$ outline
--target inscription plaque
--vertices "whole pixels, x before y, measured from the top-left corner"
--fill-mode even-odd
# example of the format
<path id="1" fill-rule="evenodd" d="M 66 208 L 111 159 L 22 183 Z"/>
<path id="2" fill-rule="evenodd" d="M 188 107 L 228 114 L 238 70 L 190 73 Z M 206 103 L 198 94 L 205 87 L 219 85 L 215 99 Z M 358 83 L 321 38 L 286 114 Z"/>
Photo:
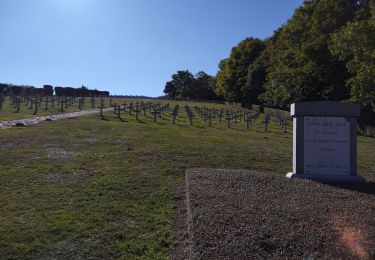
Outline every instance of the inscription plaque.
<path id="1" fill-rule="evenodd" d="M 291 112 L 290 114 L 293 118 L 293 171 L 286 174 L 287 178 L 301 178 L 324 182 L 345 183 L 365 183 L 366 181 L 363 177 L 357 174 L 357 119 L 360 115 L 360 105 L 356 104 L 343 103 L 330 101 L 310 101 L 291 104 Z"/>
<path id="2" fill-rule="evenodd" d="M 304 167 L 306 175 L 307 174 L 338 175 L 350 175 L 350 124 L 344 117 L 330 117 L 306 116 L 304 119 Z"/>

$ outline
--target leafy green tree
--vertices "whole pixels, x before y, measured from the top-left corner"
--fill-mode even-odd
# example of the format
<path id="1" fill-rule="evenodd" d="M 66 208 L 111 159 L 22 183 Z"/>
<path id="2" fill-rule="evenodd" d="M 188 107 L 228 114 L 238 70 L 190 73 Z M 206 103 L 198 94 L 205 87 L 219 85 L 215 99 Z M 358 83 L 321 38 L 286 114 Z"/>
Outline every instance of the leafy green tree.
<path id="1" fill-rule="evenodd" d="M 350 76 L 346 82 L 351 91 L 351 99 L 352 101 L 361 103 L 364 107 L 370 107 L 375 111 L 375 3 L 371 2 L 366 9 L 370 11 L 370 15 L 367 19 L 355 21 L 349 23 L 339 31 L 332 35 L 332 39 L 330 47 L 331 52 L 345 62 Z"/>
<path id="2" fill-rule="evenodd" d="M 44 85 L 43 87 L 44 91 L 44 95 L 48 96 L 52 96 L 54 91 L 53 88 L 53 86 L 49 85 Z"/>
<path id="3" fill-rule="evenodd" d="M 259 99 L 260 94 L 264 91 L 263 86 L 265 82 L 266 78 L 266 68 L 265 64 L 264 55 L 260 55 L 248 68 L 248 71 L 246 83 L 242 88 L 243 98 L 246 105 L 254 104 L 258 104 L 260 102 Z"/>
<path id="4" fill-rule="evenodd" d="M 194 83 L 195 80 L 193 75 L 190 71 L 186 70 L 187 71 L 178 71 L 176 76 L 176 74 L 172 76 L 173 80 L 176 84 L 177 88 L 177 99 L 185 99 L 191 96 L 193 91 Z"/>
<path id="5" fill-rule="evenodd" d="M 224 59 L 220 61 L 218 65 L 219 70 L 216 75 L 214 84 L 215 86 L 215 91 L 216 95 L 221 96 L 225 98 L 227 98 L 229 95 L 227 91 L 227 87 L 226 87 L 229 83 L 229 76 L 228 59 Z"/>
<path id="6" fill-rule="evenodd" d="M 172 75 L 172 80 L 166 83 L 166 85 L 164 91 L 169 97 L 177 99 L 184 99 L 190 96 L 192 92 L 195 78 L 194 77 L 192 73 L 187 70 L 183 71 L 177 71 L 177 73 Z"/>
<path id="7" fill-rule="evenodd" d="M 195 76 L 195 80 L 194 85 L 193 92 L 191 97 L 194 99 L 209 100 L 213 100 L 217 99 L 217 97 L 214 90 L 214 77 L 210 75 L 209 75 L 203 71 L 199 71 Z"/>
<path id="8" fill-rule="evenodd" d="M 258 39 L 251 38 L 247 38 L 242 41 L 236 46 L 232 50 L 230 56 L 227 60 L 220 62 L 219 67 L 220 69 L 216 76 L 216 83 L 217 87 L 216 92 L 222 95 L 227 99 L 231 101 L 239 101 L 245 104 L 246 100 L 243 92 L 248 79 L 248 69 L 251 64 L 258 58 L 264 49 L 265 45 L 263 41 Z"/>
<path id="9" fill-rule="evenodd" d="M 0 94 L 2 94 L 3 92 L 7 92 L 6 91 L 9 86 L 9 84 L 1 83 L 0 84 Z"/>
<path id="10" fill-rule="evenodd" d="M 203 71 L 199 71 L 194 77 L 192 73 L 187 70 L 184 71 L 177 71 L 177 73 L 172 75 L 172 80 L 167 82 L 165 86 L 164 92 L 171 98 L 176 99 L 196 99 L 209 100 L 218 99 L 214 91 L 214 78 Z"/>
<path id="11" fill-rule="evenodd" d="M 175 82 L 170 81 L 166 83 L 165 87 L 163 92 L 169 96 L 167 97 L 174 99 L 176 98 L 177 88 L 175 84 L 173 83 Z"/>
<path id="12" fill-rule="evenodd" d="M 265 92 L 262 96 L 262 100 L 268 105 L 283 107 L 287 107 L 290 103 L 309 100 L 341 100 L 349 98 L 349 89 L 345 87 L 345 83 L 348 73 L 345 67 L 345 63 L 333 56 L 328 48 L 331 34 L 336 32 L 348 22 L 354 19 L 357 8 L 355 1 L 347 0 L 313 0 L 304 2 L 303 6 L 297 9 L 294 15 L 268 42 L 266 53 L 267 61 L 267 82 L 265 85 Z"/>

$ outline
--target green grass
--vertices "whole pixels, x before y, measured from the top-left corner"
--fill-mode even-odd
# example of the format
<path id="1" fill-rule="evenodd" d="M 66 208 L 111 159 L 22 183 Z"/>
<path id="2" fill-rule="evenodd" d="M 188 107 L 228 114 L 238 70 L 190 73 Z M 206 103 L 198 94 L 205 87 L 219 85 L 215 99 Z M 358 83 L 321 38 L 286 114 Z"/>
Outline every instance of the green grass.
<path id="1" fill-rule="evenodd" d="M 224 120 L 221 126 L 216 120 L 212 127 L 195 117 L 194 126 L 190 126 L 181 103 L 180 115 L 174 126 L 171 122 L 171 118 L 167 113 L 156 124 L 151 117 L 141 117 L 139 122 L 129 115 L 123 116 L 124 122 L 119 121 L 113 113 L 106 113 L 107 121 L 99 119 L 98 114 L 72 119 L 40 123 L 31 127 L 0 130 L 0 255 L 4 258 L 96 258 L 151 259 L 165 259 L 177 242 L 172 239 L 172 225 L 174 202 L 177 198 L 175 186 L 183 180 L 185 168 L 196 167 L 265 170 L 284 175 L 291 170 L 292 148 L 292 136 L 290 131 L 284 133 L 273 120 L 269 133 L 263 133 L 260 120 L 247 132 L 242 122 L 227 130 Z M 374 180 L 375 156 L 373 149 L 375 142 L 374 138 L 358 137 L 358 171 L 368 179 Z M 198 106 L 223 106 L 199 103 Z"/>

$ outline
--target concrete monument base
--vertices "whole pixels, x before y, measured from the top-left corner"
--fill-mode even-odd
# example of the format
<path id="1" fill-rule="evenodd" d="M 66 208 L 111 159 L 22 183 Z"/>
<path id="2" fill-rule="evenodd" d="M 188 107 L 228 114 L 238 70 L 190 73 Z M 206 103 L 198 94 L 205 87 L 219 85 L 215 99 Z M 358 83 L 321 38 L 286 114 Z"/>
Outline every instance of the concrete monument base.
<path id="1" fill-rule="evenodd" d="M 352 176 L 350 175 L 327 175 L 307 174 L 301 174 L 290 172 L 285 176 L 292 179 L 294 178 L 309 179 L 320 182 L 336 183 L 357 184 L 366 183 L 366 179 L 359 175 Z"/>

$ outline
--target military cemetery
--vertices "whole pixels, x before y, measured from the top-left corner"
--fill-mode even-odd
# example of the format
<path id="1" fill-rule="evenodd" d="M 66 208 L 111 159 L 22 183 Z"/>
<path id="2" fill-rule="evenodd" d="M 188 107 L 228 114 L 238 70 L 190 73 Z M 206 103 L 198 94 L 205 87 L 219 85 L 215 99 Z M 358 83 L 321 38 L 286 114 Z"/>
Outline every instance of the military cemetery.
<path id="1" fill-rule="evenodd" d="M 375 260 L 375 0 L 245 1 L 230 2 L 210 1 L 137 1 L 54 1 L 40 0 L 27 3 L 17 0 L 0 1 L 1 18 L 0 30 L 4 39 L 0 44 L 0 240 L 0 259 L 352 259 Z"/>

